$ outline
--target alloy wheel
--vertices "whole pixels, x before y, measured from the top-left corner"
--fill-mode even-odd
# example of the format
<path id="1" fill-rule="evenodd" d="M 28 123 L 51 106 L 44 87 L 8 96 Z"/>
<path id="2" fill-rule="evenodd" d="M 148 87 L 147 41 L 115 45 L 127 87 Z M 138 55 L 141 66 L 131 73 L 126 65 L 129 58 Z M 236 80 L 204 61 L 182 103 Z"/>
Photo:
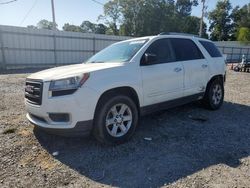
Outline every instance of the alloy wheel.
<path id="1" fill-rule="evenodd" d="M 113 137 L 120 137 L 125 135 L 129 130 L 131 126 L 132 122 L 132 112 L 129 106 L 125 104 L 115 104 L 108 112 L 106 118 L 106 128 L 109 134 Z"/>

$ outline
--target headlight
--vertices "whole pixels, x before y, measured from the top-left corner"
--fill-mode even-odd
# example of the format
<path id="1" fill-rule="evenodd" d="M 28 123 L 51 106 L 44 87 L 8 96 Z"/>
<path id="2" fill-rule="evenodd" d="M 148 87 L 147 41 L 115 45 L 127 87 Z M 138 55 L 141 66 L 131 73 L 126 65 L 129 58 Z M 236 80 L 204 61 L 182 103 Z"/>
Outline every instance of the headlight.
<path id="1" fill-rule="evenodd" d="M 89 77 L 89 73 L 86 73 L 81 76 L 76 76 L 63 79 L 57 80 L 52 80 L 49 87 L 49 91 L 55 92 L 60 91 L 70 90 L 71 91 L 75 91 L 85 83 Z"/>

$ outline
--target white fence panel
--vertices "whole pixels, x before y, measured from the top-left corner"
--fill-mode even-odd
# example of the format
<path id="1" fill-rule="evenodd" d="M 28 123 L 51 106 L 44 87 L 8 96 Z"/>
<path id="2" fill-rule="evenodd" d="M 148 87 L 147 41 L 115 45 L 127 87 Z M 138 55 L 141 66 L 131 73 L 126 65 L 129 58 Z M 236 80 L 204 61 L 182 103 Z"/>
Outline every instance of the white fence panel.
<path id="1" fill-rule="evenodd" d="M 37 68 L 54 66 L 58 66 L 67 64 L 71 64 L 80 63 L 86 60 L 94 54 L 109 45 L 115 42 L 127 39 L 130 37 L 113 36 L 94 34 L 83 33 L 69 32 L 55 31 L 39 29 L 33 29 L 18 27 L 8 26 L 4 26 L 0 25 L 0 47 L 0 57 L 1 67 L 6 69 L 27 68 Z"/>
<path id="2" fill-rule="evenodd" d="M 245 45 L 239 42 L 235 41 L 217 41 L 219 42 L 214 42 L 217 47 L 219 48 L 222 53 L 227 55 L 227 62 L 230 63 L 240 62 L 242 58 L 242 55 L 245 55 L 247 59 L 247 61 L 250 61 L 250 45 Z"/>

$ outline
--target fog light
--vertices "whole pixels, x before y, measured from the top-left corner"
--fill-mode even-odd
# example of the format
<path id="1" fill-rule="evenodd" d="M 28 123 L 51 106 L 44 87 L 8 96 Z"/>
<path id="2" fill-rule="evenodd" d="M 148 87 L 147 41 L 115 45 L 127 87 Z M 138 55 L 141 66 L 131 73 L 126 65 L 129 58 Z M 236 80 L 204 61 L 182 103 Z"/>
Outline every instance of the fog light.
<path id="1" fill-rule="evenodd" d="M 69 114 L 63 113 L 49 113 L 49 116 L 52 121 L 57 122 L 69 122 Z"/>

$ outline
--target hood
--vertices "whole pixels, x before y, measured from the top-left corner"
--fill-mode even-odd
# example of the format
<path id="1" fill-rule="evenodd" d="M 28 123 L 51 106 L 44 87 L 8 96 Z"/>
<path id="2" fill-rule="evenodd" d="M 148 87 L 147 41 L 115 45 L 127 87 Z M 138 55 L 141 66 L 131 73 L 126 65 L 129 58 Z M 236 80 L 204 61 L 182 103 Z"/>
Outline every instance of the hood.
<path id="1" fill-rule="evenodd" d="M 116 67 L 125 65 L 122 63 L 94 63 L 90 64 L 80 64 L 64 66 L 53 68 L 45 70 L 32 74 L 26 78 L 31 79 L 39 79 L 45 81 L 49 81 L 53 80 L 66 78 L 68 77 L 80 75 L 84 73 L 89 73 L 100 70 Z"/>

